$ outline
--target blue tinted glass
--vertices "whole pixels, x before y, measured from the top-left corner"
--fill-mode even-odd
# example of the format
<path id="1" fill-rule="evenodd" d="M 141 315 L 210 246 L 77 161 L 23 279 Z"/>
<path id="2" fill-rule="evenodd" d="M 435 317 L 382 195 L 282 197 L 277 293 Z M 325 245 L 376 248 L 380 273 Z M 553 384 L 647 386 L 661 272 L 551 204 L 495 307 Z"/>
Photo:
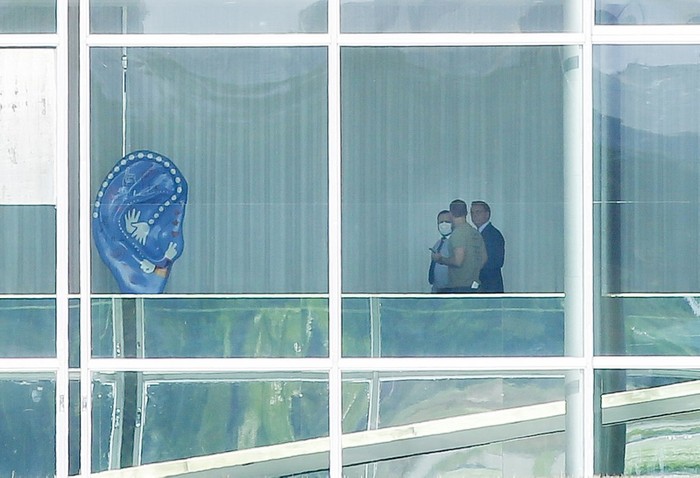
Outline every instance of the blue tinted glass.
<path id="1" fill-rule="evenodd" d="M 1 299 L 0 304 L 0 357 L 56 357 L 56 318 L 55 301 L 51 299 Z"/>
<path id="2" fill-rule="evenodd" d="M 93 300 L 93 348 L 95 356 L 108 357 L 223 357 L 328 357 L 328 312 L 326 299 L 133 299 L 115 298 Z"/>
<path id="3" fill-rule="evenodd" d="M 121 459 L 120 436 L 114 435 L 116 420 L 118 420 L 120 427 L 123 422 L 123 391 L 116 389 L 119 378 L 116 374 L 112 377 L 99 381 L 94 381 L 92 395 L 93 400 L 92 409 L 92 472 L 105 470 L 112 468 L 110 456 L 114 456 L 118 463 Z M 130 397 L 132 404 L 134 398 Z"/>
<path id="4" fill-rule="evenodd" d="M 375 297 L 366 299 L 344 299 L 343 304 L 343 353 L 348 356 L 417 357 L 424 356 L 548 356 L 564 354 L 564 311 L 563 298 L 388 298 Z"/>
<path id="5" fill-rule="evenodd" d="M 0 414 L 0 475 L 10 477 L 42 477 L 55 476 L 56 467 L 55 462 L 55 429 L 56 412 L 55 380 L 20 376 L 16 378 L 0 380 L 0 395 L 1 399 Z"/>

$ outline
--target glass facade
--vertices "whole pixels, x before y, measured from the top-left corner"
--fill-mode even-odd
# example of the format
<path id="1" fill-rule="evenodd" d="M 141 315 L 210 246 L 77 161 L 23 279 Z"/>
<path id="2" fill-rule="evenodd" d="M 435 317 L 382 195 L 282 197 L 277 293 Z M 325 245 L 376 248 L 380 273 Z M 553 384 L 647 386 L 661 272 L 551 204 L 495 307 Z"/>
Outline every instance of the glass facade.
<path id="1" fill-rule="evenodd" d="M 392 1 L 57 0 L 7 3 L 0 8 L 0 354 L 0 476 L 257 476 L 318 478 L 408 476 L 649 476 L 698 474 L 700 265 L 699 126 L 700 35 L 697 2 L 576 0 Z"/>

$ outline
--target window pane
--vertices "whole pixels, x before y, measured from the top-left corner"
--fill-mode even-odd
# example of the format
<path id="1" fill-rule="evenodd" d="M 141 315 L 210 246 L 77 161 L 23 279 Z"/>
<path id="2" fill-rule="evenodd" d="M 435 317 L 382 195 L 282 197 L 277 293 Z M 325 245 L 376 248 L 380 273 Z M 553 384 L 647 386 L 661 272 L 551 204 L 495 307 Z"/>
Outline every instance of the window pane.
<path id="1" fill-rule="evenodd" d="M 697 444 L 700 437 L 700 413 L 698 409 L 700 390 L 697 371 L 643 370 L 598 370 L 595 375 L 601 398 L 595 402 L 602 404 L 595 428 L 596 454 L 596 473 L 602 476 L 620 475 L 629 476 L 696 476 L 700 471 L 700 455 Z"/>
<path id="2" fill-rule="evenodd" d="M 694 46 L 600 46 L 595 49 L 595 136 L 595 150 L 599 177 L 596 199 L 599 204 L 598 219 L 600 282 L 603 294 L 628 293 L 691 292 L 700 290 L 700 263 L 698 257 L 700 222 L 700 197 L 697 186 L 700 170 L 697 155 L 700 145 L 700 97 L 696 79 L 700 74 L 700 47 Z"/>
<path id="3" fill-rule="evenodd" d="M 428 269 L 431 258 L 429 249 L 439 237 L 435 217 L 455 199 L 484 200 L 491 206 L 491 221 L 503 234 L 506 246 L 503 276 L 506 292 L 562 292 L 564 279 L 564 165 L 568 162 L 580 163 L 580 148 L 564 139 L 581 136 L 572 134 L 580 107 L 574 87 L 579 77 L 577 47 L 449 47 L 383 48 L 349 47 L 341 51 L 342 79 L 343 224 L 343 291 L 352 293 L 429 292 Z"/>
<path id="4" fill-rule="evenodd" d="M 700 334 L 700 296 L 687 296 L 685 297 L 606 297 L 601 300 L 601 310 L 596 325 L 596 353 L 607 355 L 643 355 L 694 356 L 700 354 L 700 346 L 697 342 L 697 338 Z"/>
<path id="5" fill-rule="evenodd" d="M 69 299 L 69 367 L 72 368 L 80 368 L 80 301 L 77 299 Z"/>
<path id="6" fill-rule="evenodd" d="M 114 374 L 96 374 L 94 385 L 99 394 L 94 394 L 93 413 L 93 457 L 99 457 L 99 462 L 94 462 L 93 471 L 99 471 L 218 454 L 212 461 L 217 474 L 224 477 L 226 463 L 236 463 L 237 451 L 272 445 L 280 445 L 257 458 L 261 463 L 279 456 L 295 442 L 328 436 L 328 387 L 326 374 L 296 374 L 285 376 L 258 374 L 249 377 L 230 374 L 164 375 L 131 372 Z M 115 425 L 112 418 L 115 409 L 121 419 L 119 427 Z M 149 471 L 155 475 L 166 475 L 156 467 Z M 328 468 L 327 458 L 322 468 Z M 234 470 L 229 476 L 237 476 Z"/>
<path id="7" fill-rule="evenodd" d="M 147 357 L 151 358 L 208 357 L 328 357 L 328 308 L 326 299 L 129 299 L 93 299 L 93 355 L 100 357 Z"/>
<path id="8" fill-rule="evenodd" d="M 56 314 L 55 301 L 51 299 L 1 299 L 0 304 L 0 357 L 12 358 L 56 357 Z"/>
<path id="9" fill-rule="evenodd" d="M 564 0 L 466 0 L 449 0 L 438 2 L 419 2 L 408 0 L 341 0 L 341 27 L 343 32 L 530 32 L 581 31 L 580 15 L 577 3 Z"/>
<path id="10" fill-rule="evenodd" d="M 69 448 L 69 476 L 75 476 L 80 474 L 80 460 L 81 438 L 81 405 L 80 382 L 77 380 L 71 380 L 69 383 Z"/>
<path id="11" fill-rule="evenodd" d="M 0 33 L 56 33 L 56 0 L 4 0 L 0 17 Z"/>
<path id="12" fill-rule="evenodd" d="M 55 246 L 56 230 L 55 208 L 51 206 L 0 206 L 0 241 L 7 246 L 0 255 L 0 268 L 4 273 L 0 275 L 0 293 L 51 293 L 55 291 L 56 250 Z"/>
<path id="13" fill-rule="evenodd" d="M 94 237 L 101 240 L 103 260 L 96 250 L 93 255 L 93 292 L 159 293 L 158 286 L 172 293 L 314 293 L 327 291 L 327 66 L 326 48 L 138 48 L 127 50 L 126 95 L 122 94 L 122 49 L 97 49 L 92 51 L 92 183 L 96 214 L 99 208 L 100 228 L 93 227 Z M 125 156 L 126 165 L 121 164 L 122 151 L 153 150 L 153 159 Z M 164 180 L 158 194 L 172 190 L 173 208 L 169 196 L 150 201 L 151 185 Z M 130 167 L 151 167 L 153 178 L 139 183 L 129 180 L 141 175 Z M 178 192 L 186 182 L 188 194 Z M 174 253 L 175 261 L 168 260 L 168 250 Z M 128 107 L 123 117 L 122 102 Z"/>
<path id="14" fill-rule="evenodd" d="M 0 205 L 55 204 L 54 176 L 56 148 L 56 90 L 55 51 L 48 49 L 29 49 L 0 49 L 0 98 L 0 128 L 3 132 L 0 142 Z"/>
<path id="15" fill-rule="evenodd" d="M 506 298 L 502 299 L 474 298 L 408 298 L 404 299 L 374 297 L 343 300 L 343 352 L 345 356 L 380 357 L 471 356 L 548 356 L 564 354 L 564 313 L 563 298 Z"/>
<path id="16" fill-rule="evenodd" d="M 56 469 L 55 438 L 56 431 L 55 420 L 56 403 L 55 398 L 55 379 L 37 376 L 16 375 L 11 377 L 4 376 L 0 383 L 0 395 L 2 402 L 0 409 L 0 475 L 10 477 L 36 477 L 55 476 Z"/>
<path id="17" fill-rule="evenodd" d="M 596 0 L 596 24 L 700 24 L 700 8 L 696 0 Z"/>
<path id="18" fill-rule="evenodd" d="M 504 373 L 481 375 L 435 373 L 363 376 L 346 373 L 343 377 L 343 424 L 344 464 L 369 463 L 345 468 L 349 477 L 368 476 L 366 466 L 376 471 L 376 476 L 408 476 L 421 469 L 421 476 L 471 476 L 478 469 L 478 476 L 563 476 L 566 451 L 565 376 L 560 372 L 522 375 Z M 390 430 L 393 436 L 402 436 L 401 445 L 388 439 Z M 536 440 L 529 437 L 542 434 Z"/>
<path id="19" fill-rule="evenodd" d="M 327 31 L 327 0 L 240 0 L 236 1 L 220 0 L 142 0 L 137 3 L 130 0 L 91 0 L 91 32 L 96 33 L 292 33 L 319 33 Z"/>

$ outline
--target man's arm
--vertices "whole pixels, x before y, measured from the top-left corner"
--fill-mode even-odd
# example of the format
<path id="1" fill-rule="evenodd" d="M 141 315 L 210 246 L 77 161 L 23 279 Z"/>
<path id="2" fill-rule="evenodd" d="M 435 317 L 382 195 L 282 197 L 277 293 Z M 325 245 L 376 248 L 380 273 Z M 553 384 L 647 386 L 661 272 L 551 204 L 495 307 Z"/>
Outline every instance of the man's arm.
<path id="1" fill-rule="evenodd" d="M 465 257 L 465 247 L 457 247 L 452 250 L 452 255 L 448 257 L 443 256 L 440 254 L 433 253 L 432 257 L 435 262 L 446 265 L 452 267 L 461 267 L 464 261 Z"/>

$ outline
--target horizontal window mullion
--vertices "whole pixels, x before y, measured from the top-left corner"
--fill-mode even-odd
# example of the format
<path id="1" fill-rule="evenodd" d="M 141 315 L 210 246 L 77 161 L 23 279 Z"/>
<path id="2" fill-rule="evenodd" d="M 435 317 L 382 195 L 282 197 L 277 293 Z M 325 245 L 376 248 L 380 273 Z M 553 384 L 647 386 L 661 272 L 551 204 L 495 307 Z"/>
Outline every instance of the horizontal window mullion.
<path id="1" fill-rule="evenodd" d="M 0 48 L 15 47 L 37 47 L 54 48 L 58 46 L 60 42 L 60 38 L 58 34 L 52 34 L 0 34 Z"/>

